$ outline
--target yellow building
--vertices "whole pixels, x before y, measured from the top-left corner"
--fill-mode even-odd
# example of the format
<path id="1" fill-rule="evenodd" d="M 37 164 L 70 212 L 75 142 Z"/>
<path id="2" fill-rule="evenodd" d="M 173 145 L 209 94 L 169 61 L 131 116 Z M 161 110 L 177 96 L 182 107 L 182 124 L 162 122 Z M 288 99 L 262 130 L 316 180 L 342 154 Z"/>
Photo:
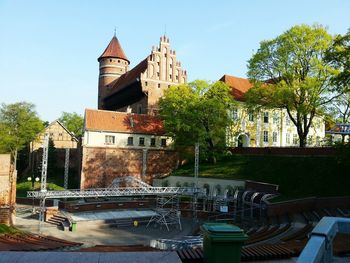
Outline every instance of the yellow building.
<path id="1" fill-rule="evenodd" d="M 73 133 L 68 130 L 62 123 L 57 120 L 48 125 L 45 129 L 37 138 L 37 139 L 32 142 L 31 143 L 31 151 L 35 151 L 42 147 L 44 139 L 45 134 L 48 134 L 50 139 L 54 145 L 54 147 L 58 149 L 67 148 L 77 148 L 78 144 L 78 140 Z"/>
<path id="2" fill-rule="evenodd" d="M 244 95 L 253 85 L 248 79 L 240 78 L 228 75 L 224 75 L 220 80 L 232 88 L 232 94 L 237 102 L 238 106 L 231 114 L 235 124 L 229 130 L 227 137 L 228 146 L 235 147 L 295 147 L 299 146 L 299 140 L 296 128 L 292 121 L 290 119 L 285 109 L 275 108 L 277 109 L 262 109 L 257 112 L 249 112 L 245 106 Z M 307 142 L 307 146 L 320 146 L 325 136 L 325 124 L 323 116 L 315 116 L 309 131 Z"/>

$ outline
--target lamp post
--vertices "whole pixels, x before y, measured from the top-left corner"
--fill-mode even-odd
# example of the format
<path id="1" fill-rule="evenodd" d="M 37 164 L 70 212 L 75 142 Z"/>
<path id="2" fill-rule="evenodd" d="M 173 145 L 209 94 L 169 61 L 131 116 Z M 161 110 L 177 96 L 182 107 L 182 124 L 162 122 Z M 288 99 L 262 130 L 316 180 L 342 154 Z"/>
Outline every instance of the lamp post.
<path id="1" fill-rule="evenodd" d="M 33 188 L 33 183 L 35 182 L 32 181 L 32 177 L 27 177 L 27 181 L 30 182 L 31 182 L 31 191 Z"/>

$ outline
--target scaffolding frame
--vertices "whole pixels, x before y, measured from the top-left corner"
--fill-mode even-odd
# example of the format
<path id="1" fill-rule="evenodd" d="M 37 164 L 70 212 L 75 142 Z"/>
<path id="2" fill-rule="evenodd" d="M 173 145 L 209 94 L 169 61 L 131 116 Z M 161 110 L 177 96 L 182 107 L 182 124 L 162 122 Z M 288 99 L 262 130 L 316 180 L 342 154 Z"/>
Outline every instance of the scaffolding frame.
<path id="1" fill-rule="evenodd" d="M 69 198 L 77 198 L 100 197 L 108 197 L 119 196 L 123 197 L 132 196 L 157 195 L 174 195 L 178 194 L 185 195 L 192 195 L 196 193 L 201 193 L 203 192 L 201 188 L 189 187 L 131 187 L 125 187 L 121 188 L 96 188 L 84 189 L 68 190 L 48 191 L 44 192 L 38 191 L 27 191 L 27 197 L 39 199 Z"/>
<path id="2" fill-rule="evenodd" d="M 146 227 L 148 227 L 151 223 L 160 225 L 160 227 L 164 226 L 166 227 L 168 231 L 170 231 L 169 226 L 172 225 L 179 225 L 179 229 L 182 230 L 181 219 L 181 213 L 179 203 L 179 195 L 175 194 L 177 195 L 167 195 L 157 196 L 156 206 L 155 210 L 157 214 L 151 217 Z"/>

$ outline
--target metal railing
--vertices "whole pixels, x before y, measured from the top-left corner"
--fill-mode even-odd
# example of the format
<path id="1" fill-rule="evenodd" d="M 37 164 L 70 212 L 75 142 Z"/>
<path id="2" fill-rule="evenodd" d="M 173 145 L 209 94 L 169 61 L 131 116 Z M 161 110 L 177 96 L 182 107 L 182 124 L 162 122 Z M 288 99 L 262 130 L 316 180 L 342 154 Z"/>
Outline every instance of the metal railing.
<path id="1" fill-rule="evenodd" d="M 305 263 L 328 262 L 332 262 L 333 252 L 333 247 L 332 242 L 337 233 L 350 234 L 350 218 L 332 217 L 323 217 L 321 220 L 312 231 L 309 240 L 307 244 L 303 250 L 297 261 L 299 263 Z"/>

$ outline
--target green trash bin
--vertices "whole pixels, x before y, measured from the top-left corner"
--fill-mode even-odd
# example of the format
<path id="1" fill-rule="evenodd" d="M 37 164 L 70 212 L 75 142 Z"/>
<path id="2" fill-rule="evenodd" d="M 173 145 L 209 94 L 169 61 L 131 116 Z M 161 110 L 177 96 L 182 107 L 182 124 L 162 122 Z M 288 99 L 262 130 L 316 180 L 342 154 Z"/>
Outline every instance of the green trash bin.
<path id="1" fill-rule="evenodd" d="M 241 228 L 230 224 L 222 223 L 206 223 L 201 226 L 203 233 L 203 239 L 204 261 L 206 263 L 214 263 L 231 262 L 233 263 L 240 262 L 241 256 L 241 248 L 244 242 L 248 237 Z"/>
<path id="2" fill-rule="evenodd" d="M 74 232 L 77 230 L 77 223 L 76 222 L 72 222 L 71 227 L 71 231 Z"/>

